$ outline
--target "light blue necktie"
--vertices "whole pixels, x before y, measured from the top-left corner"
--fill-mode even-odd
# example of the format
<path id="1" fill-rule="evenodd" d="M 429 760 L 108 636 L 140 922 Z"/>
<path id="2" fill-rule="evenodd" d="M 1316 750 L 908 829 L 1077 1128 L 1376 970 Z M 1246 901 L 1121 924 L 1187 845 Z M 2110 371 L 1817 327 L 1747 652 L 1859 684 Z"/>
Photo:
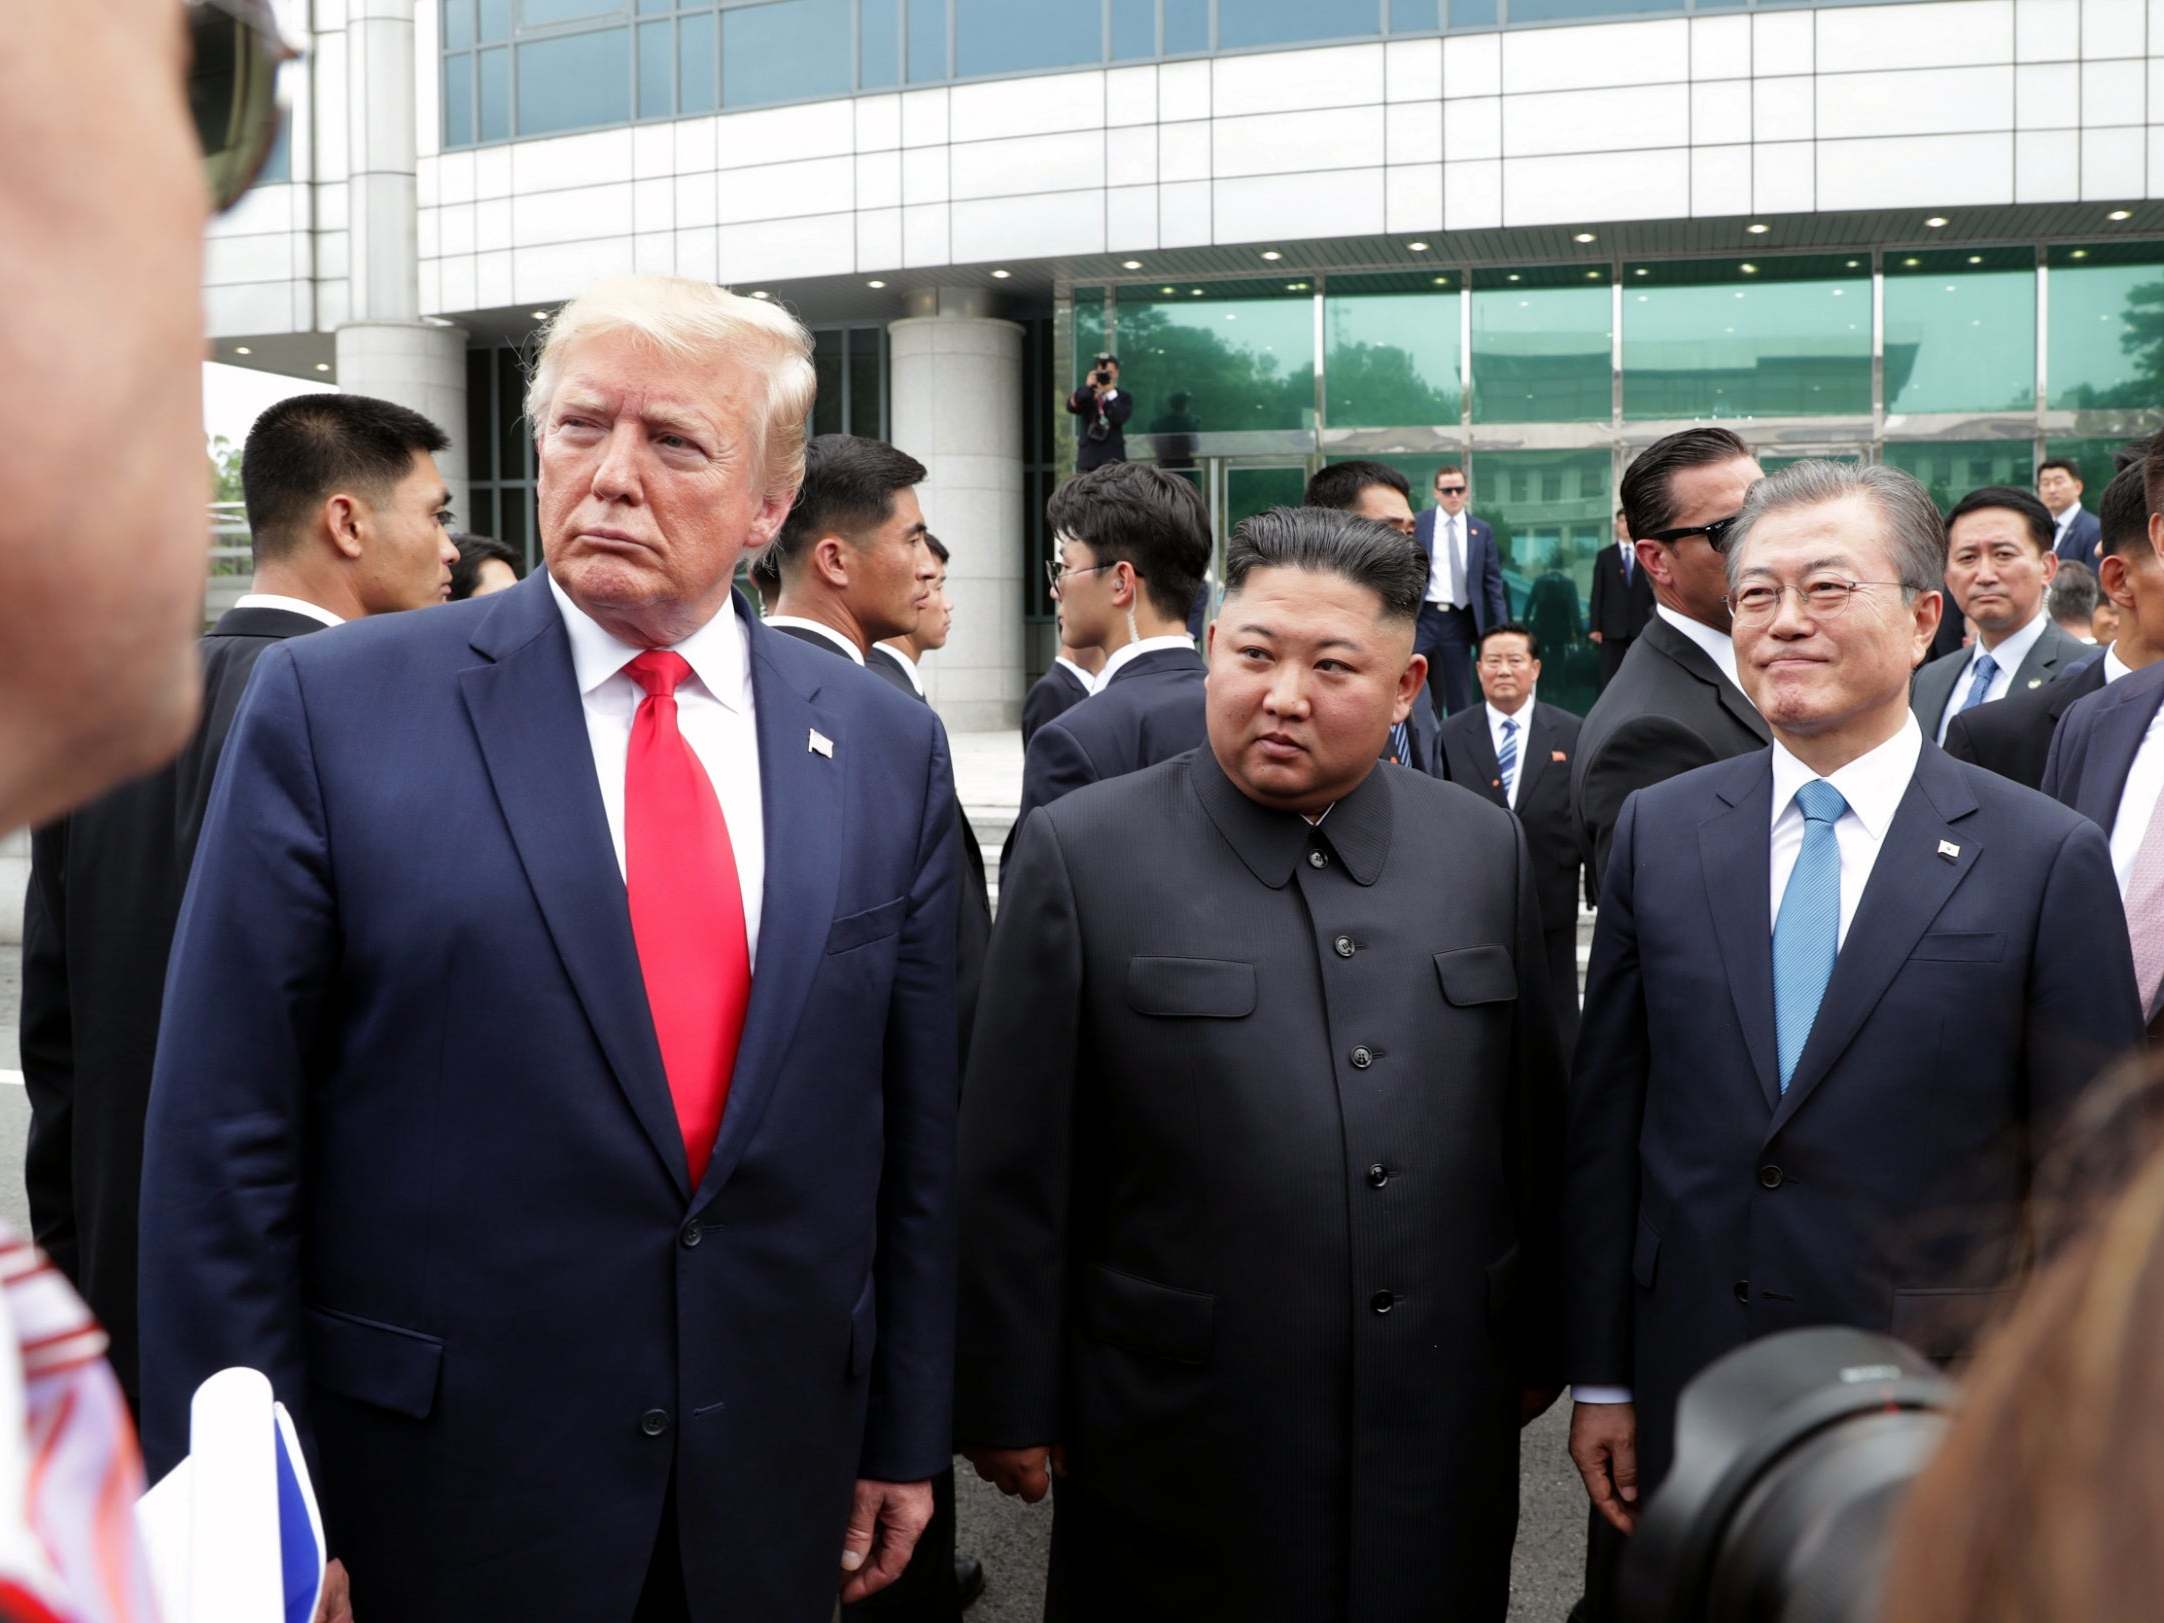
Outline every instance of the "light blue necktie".
<path id="1" fill-rule="evenodd" d="M 1974 663 L 1972 682 L 1961 709 L 1966 712 L 1985 702 L 1990 687 L 2000 669 L 1990 653 L 1981 653 Z"/>
<path id="2" fill-rule="evenodd" d="M 1503 740 L 1498 756 L 1499 774 L 1507 803 L 1511 794 L 1518 763 L 1518 748 L 1516 737 L 1518 726 L 1514 718 L 1505 718 L 1502 724 Z"/>
<path id="3" fill-rule="evenodd" d="M 1785 1094 L 1823 998 L 1839 950 L 1840 858 L 1834 825 L 1848 807 L 1839 791 L 1821 778 L 1801 786 L 1794 798 L 1806 821 L 1802 845 L 1782 899 L 1773 934 L 1774 994 L 1780 1089 Z"/>

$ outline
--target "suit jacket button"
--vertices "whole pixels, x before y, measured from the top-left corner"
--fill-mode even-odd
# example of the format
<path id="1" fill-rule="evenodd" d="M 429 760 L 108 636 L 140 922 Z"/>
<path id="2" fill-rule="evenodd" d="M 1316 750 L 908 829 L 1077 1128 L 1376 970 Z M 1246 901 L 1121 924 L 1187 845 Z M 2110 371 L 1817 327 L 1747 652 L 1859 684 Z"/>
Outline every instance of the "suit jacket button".
<path id="1" fill-rule="evenodd" d="M 1375 1293 L 1371 1298 L 1370 1306 L 1373 1312 L 1379 1315 L 1387 1314 L 1392 1310 L 1395 1300 L 1393 1293 L 1386 1289 Z"/>
<path id="2" fill-rule="evenodd" d="M 1370 1067 L 1373 1061 L 1373 1056 L 1371 1050 L 1365 1046 L 1360 1046 L 1351 1051 L 1350 1061 L 1354 1068 L 1364 1070 Z"/>
<path id="3" fill-rule="evenodd" d="M 1328 859 L 1326 853 L 1319 849 L 1312 849 L 1308 852 L 1307 861 L 1311 867 L 1317 869 L 1323 868 L 1327 865 Z"/>
<path id="4" fill-rule="evenodd" d="M 1762 1187 L 1768 1190 L 1778 1189 L 1784 1181 L 1784 1172 L 1776 1165 L 1767 1164 L 1759 1169 L 1758 1180 Z"/>
<path id="5" fill-rule="evenodd" d="M 685 1248 L 695 1248 L 700 1244 L 703 1236 L 702 1227 L 696 1219 L 685 1223 L 680 1235 L 681 1243 Z"/>
<path id="6" fill-rule="evenodd" d="M 1384 1186 L 1389 1180 L 1389 1172 L 1380 1162 L 1372 1165 L 1367 1169 L 1366 1180 L 1370 1186 L 1378 1189 Z"/>
<path id="7" fill-rule="evenodd" d="M 1351 958 L 1355 952 L 1355 945 L 1349 936 L 1340 935 L 1335 940 L 1333 944 L 1336 954 L 1342 958 Z"/>
<path id="8" fill-rule="evenodd" d="M 668 1429 L 670 1418 L 668 1413 L 665 1409 L 656 1408 L 645 1412 L 640 1419 L 640 1428 L 643 1434 L 649 1437 L 658 1437 Z"/>

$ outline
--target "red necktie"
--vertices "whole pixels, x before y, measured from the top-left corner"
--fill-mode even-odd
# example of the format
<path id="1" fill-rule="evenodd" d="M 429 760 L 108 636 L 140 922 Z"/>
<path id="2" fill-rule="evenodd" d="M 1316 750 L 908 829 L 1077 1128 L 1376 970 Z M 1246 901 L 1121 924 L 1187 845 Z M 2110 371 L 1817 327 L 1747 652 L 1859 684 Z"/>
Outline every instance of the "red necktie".
<path id="1" fill-rule="evenodd" d="M 659 1047 L 685 1146 L 693 1189 L 702 1179 L 721 1123 L 749 996 L 751 981 L 744 909 L 733 851 L 722 808 L 699 760 L 680 734 L 675 690 L 691 671 L 686 661 L 674 652 L 652 649 L 624 667 L 646 692 L 634 718 L 627 761 L 624 830 L 630 918 Z"/>

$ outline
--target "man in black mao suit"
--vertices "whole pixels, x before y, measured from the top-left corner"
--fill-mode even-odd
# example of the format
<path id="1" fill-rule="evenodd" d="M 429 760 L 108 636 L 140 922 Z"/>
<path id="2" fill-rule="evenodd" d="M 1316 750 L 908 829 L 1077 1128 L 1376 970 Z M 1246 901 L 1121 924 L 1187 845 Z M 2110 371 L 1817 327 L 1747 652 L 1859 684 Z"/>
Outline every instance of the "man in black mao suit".
<path id="1" fill-rule="evenodd" d="M 1517 1497 L 1519 1425 L 1553 1393 L 1556 1062 L 1531 864 L 1522 834 L 1500 807 L 1376 758 L 1389 723 L 1413 704 L 1423 672 L 1411 644 L 1424 575 L 1399 536 L 1347 514 L 1277 509 L 1243 523 L 1227 549 L 1227 601 L 1212 628 L 1207 746 L 1039 810 L 1022 831 L 997 934 L 963 1099 L 964 1231 L 957 1432 L 981 1475 L 1034 1501 L 1060 1451 L 1048 1616 L 1081 1619 L 1363 1623 L 1504 1616 Z"/>
<path id="2" fill-rule="evenodd" d="M 78 1288 L 111 1337 L 110 1361 L 132 1406 L 138 1397 L 137 1244 L 144 1129 L 169 950 L 211 786 L 236 711 L 258 657 L 277 642 L 365 616 L 440 603 L 448 582 L 447 488 L 432 458 L 449 443 L 434 423 L 404 408 L 360 395 L 308 395 L 272 406 L 252 426 L 242 468 L 255 573 L 251 588 L 201 642 L 205 709 L 180 759 L 35 832 L 25 909 L 21 1049 L 31 1120 L 24 1173 L 35 1239 Z"/>
<path id="3" fill-rule="evenodd" d="M 1060 546 L 1056 583 L 1063 637 L 1070 643 L 1100 648 L 1108 655 L 1094 694 L 1037 730 L 1026 748 L 1017 834 L 1033 812 L 1081 786 L 1141 769 L 1197 746 L 1203 738 L 1203 663 L 1186 631 L 1186 614 L 1210 560 L 1207 513 L 1192 483 L 1150 465 L 1121 462 L 1079 476 L 1058 488 L 1048 506 L 1048 519 Z M 1011 835 L 1000 853 L 1003 882 L 1016 842 Z"/>
<path id="4" fill-rule="evenodd" d="M 1576 949 L 1582 860 L 1569 799 L 1569 764 L 1579 745 L 1580 717 L 1536 698 L 1540 645 L 1531 630 L 1508 622 L 1490 629 L 1481 642 L 1476 672 L 1483 690 L 1484 704 L 1449 717 L 1441 727 L 1445 776 L 1512 809 L 1523 828 L 1533 862 L 1551 996 L 1565 1059 L 1575 1045 L 1579 1019 Z"/>
<path id="5" fill-rule="evenodd" d="M 1604 549 L 1595 559 L 1589 615 L 1591 639 L 1601 648 L 1600 688 L 1603 692 L 1616 675 L 1632 644 L 1653 617 L 1655 606 L 1651 575 L 1639 567 L 1625 511 L 1619 507 L 1615 515 L 1616 546 Z"/>
<path id="6" fill-rule="evenodd" d="M 1429 692 L 1438 716 L 1466 708 L 1475 701 L 1471 663 L 1480 633 L 1511 616 L 1491 526 L 1468 513 L 1470 481 L 1462 466 L 1445 465 L 1434 475 L 1435 504 L 1419 514 L 1414 535 L 1431 569 L 1418 625 L 1417 648 L 1430 661 Z"/>
<path id="7" fill-rule="evenodd" d="M 1938 625 L 1942 529 L 1926 491 L 1898 469 L 1807 462 L 1772 475 L 1751 492 L 1729 547 L 1738 661 L 1775 734 L 1774 746 L 1643 789 L 1626 805 L 1611 848 L 1571 1089 L 1565 1210 L 1574 1397 L 1572 1452 L 1597 1508 L 1626 1528 L 1670 1466 L 1678 1394 L 1708 1363 L 1749 1340 L 1793 1327 L 1843 1323 L 1896 1336 L 1936 1359 L 1959 1357 L 2017 1276 L 2025 1254 L 2028 1197 L 2054 1131 L 2090 1078 L 2141 1037 L 2109 856 L 2098 830 L 2034 793 L 1944 755 L 1908 712 L 1908 677 Z"/>

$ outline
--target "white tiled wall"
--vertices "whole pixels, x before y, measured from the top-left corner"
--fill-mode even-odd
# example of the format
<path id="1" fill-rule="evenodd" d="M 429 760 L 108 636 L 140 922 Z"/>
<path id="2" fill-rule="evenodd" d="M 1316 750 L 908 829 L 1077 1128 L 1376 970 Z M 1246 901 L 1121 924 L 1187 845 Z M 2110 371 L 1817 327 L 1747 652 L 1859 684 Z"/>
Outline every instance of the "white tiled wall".
<path id="1" fill-rule="evenodd" d="M 916 90 L 436 155 L 432 93 L 418 96 L 423 309 L 433 312 L 565 298 L 603 270 L 636 266 L 735 282 L 1276 239 L 1757 213 L 2098 200 L 2164 195 L 2164 0 L 1930 0 L 1926 2 L 1621 22 L 1294 51 Z M 342 41 L 334 28 L 316 36 L 319 151 L 294 155 L 307 185 L 268 189 L 218 226 L 207 274 L 217 331 L 262 331 L 329 323 L 342 301 Z M 416 36 L 433 63 L 434 0 L 419 0 Z"/>

